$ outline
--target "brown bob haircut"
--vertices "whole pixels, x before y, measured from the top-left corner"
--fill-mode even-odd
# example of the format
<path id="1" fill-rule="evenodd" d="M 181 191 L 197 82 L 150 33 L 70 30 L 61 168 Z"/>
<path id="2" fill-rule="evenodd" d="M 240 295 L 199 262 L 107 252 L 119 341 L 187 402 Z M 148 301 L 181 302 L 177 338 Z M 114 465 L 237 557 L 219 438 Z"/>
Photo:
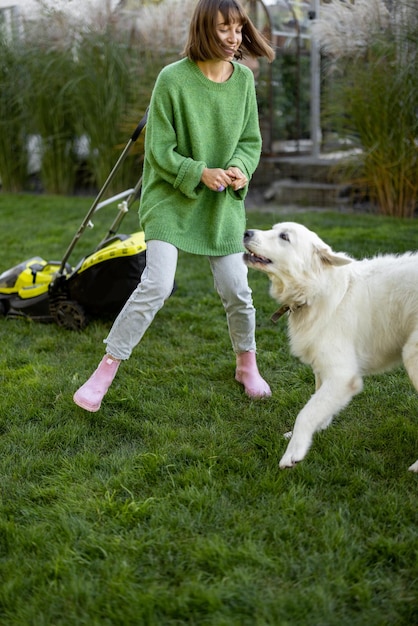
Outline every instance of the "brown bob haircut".
<path id="1" fill-rule="evenodd" d="M 182 53 L 195 62 L 219 59 L 224 56 L 224 52 L 216 33 L 218 21 L 218 11 L 222 14 L 225 24 L 229 25 L 234 22 L 242 24 L 242 43 L 235 55 L 235 59 L 241 59 L 247 54 L 253 57 L 265 57 L 270 61 L 274 60 L 275 54 L 273 49 L 263 35 L 257 30 L 238 0 L 199 0 L 193 14 L 190 25 L 188 40 Z"/>

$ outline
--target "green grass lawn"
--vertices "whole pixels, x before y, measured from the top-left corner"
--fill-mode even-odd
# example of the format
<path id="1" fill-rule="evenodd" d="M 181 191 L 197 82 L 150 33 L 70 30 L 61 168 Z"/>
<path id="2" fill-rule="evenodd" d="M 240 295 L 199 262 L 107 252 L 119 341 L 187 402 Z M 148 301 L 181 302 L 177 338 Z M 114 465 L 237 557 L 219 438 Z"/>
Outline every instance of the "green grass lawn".
<path id="1" fill-rule="evenodd" d="M 72 403 L 72 394 L 98 364 L 110 322 L 96 320 L 80 333 L 30 321 L 0 319 L 0 473 L 0 624 L 7 626 L 170 626 L 186 624 L 198 626 L 411 626 L 418 623 L 418 537 L 417 477 L 406 469 L 418 457 L 418 398 L 403 369 L 366 379 L 364 391 L 316 439 L 307 459 L 291 471 L 280 471 L 277 464 L 287 444 L 283 436 L 314 389 L 313 374 L 289 354 L 285 321 L 273 325 L 269 318 L 278 306 L 268 296 L 268 279 L 258 271 L 250 274 L 258 319 L 257 334 L 260 370 L 272 386 L 273 398 L 259 402 L 249 400 L 234 379 L 234 363 L 222 307 L 214 291 L 207 259 L 180 254 L 177 280 L 178 288 L 128 362 L 123 364 L 98 414 L 87 413 Z M 35 254 L 48 259 L 60 259 L 88 209 L 92 199 L 0 194 L 1 235 L 0 272 Z M 302 211 L 295 214 L 249 211 L 248 227 L 267 228 L 274 222 L 291 219 L 305 223 L 335 248 L 358 257 L 417 248 L 418 223 L 368 215 Z M 104 209 L 76 248 L 73 264 L 98 243 L 112 218 Z M 129 232 L 138 229 L 135 209 L 122 227 Z"/>

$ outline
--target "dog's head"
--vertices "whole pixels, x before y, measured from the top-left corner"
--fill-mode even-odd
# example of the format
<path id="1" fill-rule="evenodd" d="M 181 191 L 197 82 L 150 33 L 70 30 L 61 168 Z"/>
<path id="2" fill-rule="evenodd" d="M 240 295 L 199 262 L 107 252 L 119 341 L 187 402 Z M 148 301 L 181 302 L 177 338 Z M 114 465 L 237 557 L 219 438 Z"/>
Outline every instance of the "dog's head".
<path id="1" fill-rule="evenodd" d="M 271 230 L 247 230 L 244 235 L 244 245 L 247 251 L 244 255 L 244 260 L 248 267 L 254 268 L 264 272 L 269 276 L 272 286 L 271 295 L 280 301 L 291 306 L 299 306 L 306 303 L 309 299 L 309 295 L 325 269 L 334 266 L 345 265 L 353 260 L 344 253 L 336 253 L 315 233 L 300 224 L 292 222 L 285 222 L 274 225 Z"/>

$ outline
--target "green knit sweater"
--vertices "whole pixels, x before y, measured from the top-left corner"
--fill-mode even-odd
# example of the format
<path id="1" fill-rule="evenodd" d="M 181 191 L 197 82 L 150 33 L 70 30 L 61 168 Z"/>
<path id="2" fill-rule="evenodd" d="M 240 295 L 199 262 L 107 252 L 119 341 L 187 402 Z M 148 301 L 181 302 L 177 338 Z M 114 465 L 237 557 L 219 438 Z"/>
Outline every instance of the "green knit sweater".
<path id="1" fill-rule="evenodd" d="M 225 169 L 236 165 L 250 179 L 258 164 L 261 150 L 261 143 L 253 73 L 245 66 L 234 62 L 234 72 L 225 83 L 216 83 L 208 79 L 194 62 L 185 58 L 165 67 L 158 76 L 151 99 L 145 138 L 145 153 L 142 194 L 139 213 L 146 240 L 155 239 L 171 243 L 180 249 L 191 253 L 218 256 L 244 251 L 242 241 L 246 221 L 244 203 L 247 188 L 236 192 L 229 188 L 222 192 L 213 192 L 200 182 L 204 167 Z"/>

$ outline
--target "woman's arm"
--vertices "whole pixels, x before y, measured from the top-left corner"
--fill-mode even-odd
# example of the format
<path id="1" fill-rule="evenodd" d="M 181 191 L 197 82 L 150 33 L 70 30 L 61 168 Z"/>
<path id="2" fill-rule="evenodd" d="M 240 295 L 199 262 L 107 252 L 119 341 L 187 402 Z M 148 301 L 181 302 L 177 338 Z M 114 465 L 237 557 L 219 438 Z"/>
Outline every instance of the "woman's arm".
<path id="1" fill-rule="evenodd" d="M 195 161 L 191 158 L 183 156 L 178 152 L 177 137 L 174 122 L 174 106 L 170 91 L 170 86 L 162 71 L 156 82 L 151 99 L 147 125 L 145 144 L 145 155 L 154 171 L 164 180 L 191 198 L 196 197 L 196 189 L 200 183 L 206 163 L 202 161 Z"/>
<path id="2" fill-rule="evenodd" d="M 250 79 L 252 83 L 247 92 L 246 112 L 245 121 L 240 138 L 233 155 L 228 165 L 228 171 L 234 172 L 235 183 L 230 186 L 236 191 L 241 191 L 243 188 L 245 194 L 247 190 L 245 188 L 251 178 L 259 163 L 262 145 L 261 133 L 260 132 L 258 111 L 254 81 L 251 73 Z"/>

